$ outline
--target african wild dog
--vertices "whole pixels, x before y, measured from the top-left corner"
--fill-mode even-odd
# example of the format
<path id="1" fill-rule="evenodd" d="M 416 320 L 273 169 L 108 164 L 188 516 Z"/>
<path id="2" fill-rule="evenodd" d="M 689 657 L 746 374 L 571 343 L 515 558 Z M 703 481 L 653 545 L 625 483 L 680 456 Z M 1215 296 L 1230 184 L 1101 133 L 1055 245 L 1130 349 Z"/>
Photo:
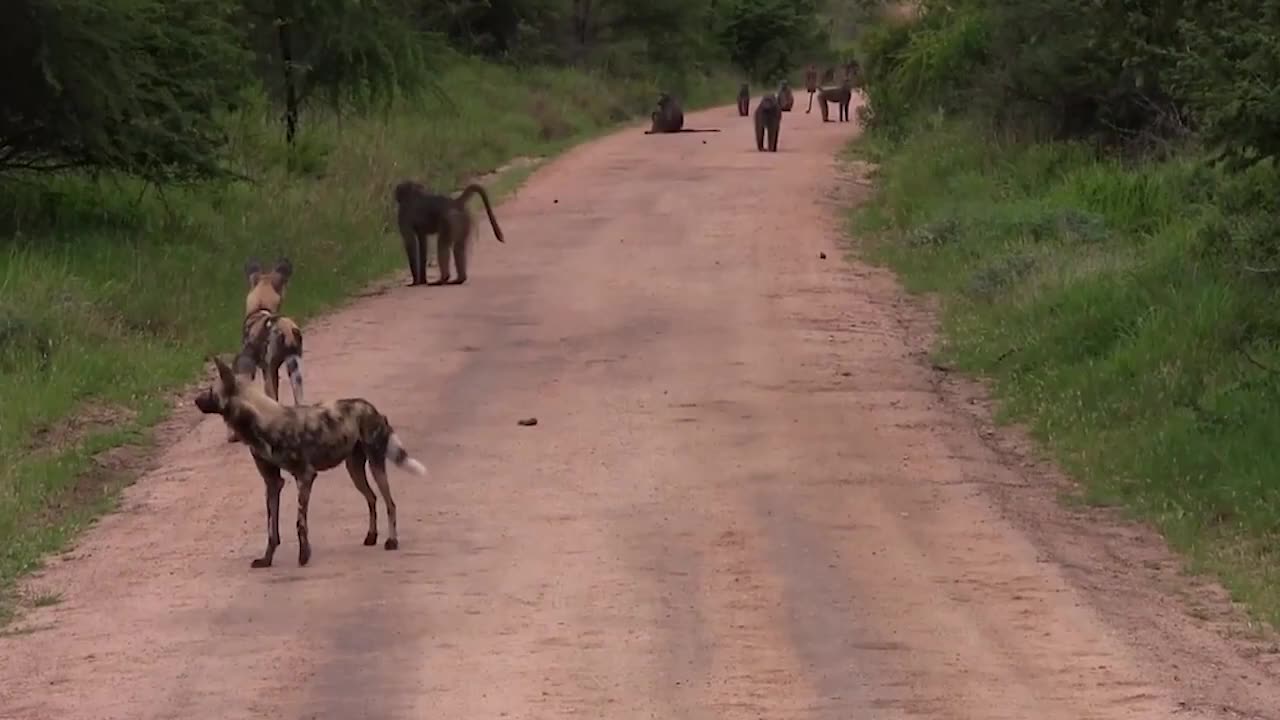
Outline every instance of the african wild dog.
<path id="1" fill-rule="evenodd" d="M 285 290 L 292 273 L 292 263 L 286 258 L 280 258 L 271 272 L 264 272 L 256 259 L 246 263 L 245 271 L 249 286 L 245 301 L 245 313 L 242 329 L 242 346 L 254 361 L 255 369 L 261 369 L 264 374 L 265 391 L 273 400 L 279 400 L 279 369 L 284 364 L 290 382 L 295 405 L 303 404 L 302 349 L 302 336 L 299 326 L 291 319 L 279 314 Z"/>
<path id="2" fill-rule="evenodd" d="M 368 503 L 369 525 L 364 544 L 370 546 L 377 544 L 376 498 L 364 470 L 367 462 L 386 507 L 388 537 L 383 547 L 388 550 L 398 549 L 396 510 L 386 471 L 386 460 L 414 474 L 426 476 L 426 468 L 406 452 L 387 419 L 369 402 L 360 398 L 342 399 L 318 405 L 283 406 L 268 396 L 251 381 L 253 359 L 243 352 L 234 359 L 235 371 L 219 357 L 214 358 L 219 381 L 196 396 L 194 403 L 204 414 L 218 414 L 248 447 L 265 485 L 268 520 L 268 544 L 264 555 L 251 563 L 254 568 L 270 567 L 278 544 L 280 493 L 285 482 L 280 471 L 288 471 L 296 480 L 298 491 L 297 531 L 299 542 L 299 565 L 306 565 L 311 553 L 308 537 L 307 513 L 312 486 L 317 474 L 345 462 L 350 478 Z"/>

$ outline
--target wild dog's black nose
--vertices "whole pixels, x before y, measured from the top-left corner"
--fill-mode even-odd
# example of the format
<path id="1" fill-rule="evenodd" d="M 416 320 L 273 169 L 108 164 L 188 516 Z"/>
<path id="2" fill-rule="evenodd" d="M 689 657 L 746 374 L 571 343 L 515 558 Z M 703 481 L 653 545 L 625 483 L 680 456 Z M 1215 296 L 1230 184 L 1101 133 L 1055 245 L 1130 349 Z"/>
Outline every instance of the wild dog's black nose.
<path id="1" fill-rule="evenodd" d="M 196 396 L 194 403 L 198 409 L 207 414 L 213 414 L 218 412 L 217 401 L 211 390 L 206 390 Z"/>

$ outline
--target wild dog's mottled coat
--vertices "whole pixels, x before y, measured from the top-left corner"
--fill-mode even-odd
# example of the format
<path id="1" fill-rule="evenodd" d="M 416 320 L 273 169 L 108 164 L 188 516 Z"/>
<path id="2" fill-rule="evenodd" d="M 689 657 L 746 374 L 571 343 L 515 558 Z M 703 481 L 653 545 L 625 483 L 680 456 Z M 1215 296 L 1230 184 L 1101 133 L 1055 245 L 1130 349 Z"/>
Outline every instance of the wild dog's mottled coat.
<path id="1" fill-rule="evenodd" d="M 386 471 L 386 459 L 414 474 L 426 475 L 426 468 L 407 453 L 388 421 L 370 402 L 360 398 L 342 399 L 318 405 L 285 407 L 266 395 L 247 378 L 254 361 L 243 352 L 235 358 L 235 371 L 219 358 L 214 358 L 219 377 L 214 386 L 199 393 L 194 403 L 203 413 L 219 415 L 249 449 L 265 485 L 268 520 L 268 543 L 264 555 L 252 563 L 253 568 L 270 567 L 279 541 L 279 501 L 284 482 L 281 472 L 286 470 L 295 478 L 298 488 L 298 513 L 299 565 L 306 565 L 310 556 L 307 521 L 310 492 L 317 474 L 345 462 L 350 478 L 367 501 L 369 512 L 369 529 L 363 544 L 373 546 L 377 541 L 376 499 L 364 470 L 367 462 L 387 509 L 388 537 L 384 546 L 389 551 L 398 548 L 396 510 Z"/>
<path id="2" fill-rule="evenodd" d="M 255 368 L 263 372 L 266 392 L 272 399 L 279 400 L 279 370 L 284 365 L 290 383 L 295 405 L 303 404 L 302 345 L 302 333 L 295 321 L 279 314 L 285 290 L 292 273 L 291 261 L 282 257 L 271 272 L 263 272 L 257 260 L 250 260 L 245 269 L 249 287 L 245 302 L 245 316 L 242 328 L 242 352 L 248 352 L 255 362 Z"/>

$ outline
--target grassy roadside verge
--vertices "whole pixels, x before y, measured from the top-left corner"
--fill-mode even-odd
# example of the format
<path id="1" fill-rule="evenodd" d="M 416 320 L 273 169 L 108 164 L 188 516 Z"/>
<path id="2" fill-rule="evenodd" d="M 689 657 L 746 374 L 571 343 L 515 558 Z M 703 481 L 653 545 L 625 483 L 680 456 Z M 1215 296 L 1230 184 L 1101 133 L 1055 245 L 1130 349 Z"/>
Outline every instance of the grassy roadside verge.
<path id="1" fill-rule="evenodd" d="M 378 117 L 304 115 L 299 151 L 289 157 L 276 118 L 264 107 L 231 120 L 234 158 L 258 183 L 165 190 L 163 194 L 129 183 L 97 183 L 73 177 L 38 186 L 10 186 L 0 202 L 0 277 L 0 619 L 12 605 L 14 580 L 64 544 L 93 517 L 110 507 L 129 470 L 94 460 L 104 450 L 148 441 L 148 429 L 165 416 L 169 393 L 196 378 L 207 354 L 236 348 L 244 284 L 241 268 L 248 257 L 291 256 L 296 272 L 286 305 L 290 315 L 305 320 L 330 308 L 400 265 L 398 243 L 390 224 L 389 188 L 402 177 L 414 177 L 445 189 L 519 156 L 548 156 L 648 111 L 658 90 L 654 85 L 605 80 L 570 70 L 514 70 L 464 60 L 439 78 L 458 110 L 454 115 L 411 100 Z M 699 83 L 686 91 L 688 107 L 730 101 L 732 82 Z"/>
<path id="2" fill-rule="evenodd" d="M 1261 619 L 1280 624 L 1280 482 L 1273 471 L 1280 460 L 1280 315 L 1280 262 L 1268 248 L 1279 203 L 1273 190 L 1280 174 L 1266 166 L 1232 177 L 1205 167 L 1195 155 L 1135 166 L 1101 158 L 1082 145 L 1006 143 L 958 120 L 923 127 L 895 146 L 870 136 L 854 143 L 852 154 L 879 165 L 875 198 L 853 213 L 852 226 L 862 256 L 894 268 L 910 291 L 937 294 L 943 307 L 940 360 L 964 372 L 990 379 L 1004 419 L 1027 423 L 1034 435 L 1082 485 L 1088 502 L 1122 507 L 1157 526 L 1197 571 L 1213 573 Z"/>

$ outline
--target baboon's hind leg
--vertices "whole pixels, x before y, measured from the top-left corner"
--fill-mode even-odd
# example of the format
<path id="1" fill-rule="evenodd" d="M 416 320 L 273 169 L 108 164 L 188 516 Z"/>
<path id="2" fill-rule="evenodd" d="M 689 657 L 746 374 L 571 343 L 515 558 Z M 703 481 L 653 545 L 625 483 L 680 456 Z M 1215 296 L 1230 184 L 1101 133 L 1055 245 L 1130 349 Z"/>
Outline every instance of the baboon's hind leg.
<path id="1" fill-rule="evenodd" d="M 437 253 L 440 275 L 435 284 L 447 284 L 450 280 L 454 246 L 451 226 L 444 226 L 437 238 Z"/>
<path id="2" fill-rule="evenodd" d="M 346 460 L 346 467 L 355 487 L 366 499 L 369 515 L 369 527 L 363 545 L 372 546 L 377 543 L 377 515 L 376 510 L 377 498 L 369 484 L 366 472 L 366 457 L 363 449 L 358 449 Z"/>
<path id="3" fill-rule="evenodd" d="M 376 484 L 384 502 L 388 525 L 388 537 L 384 544 L 385 550 L 394 550 L 398 548 L 398 539 L 396 505 L 392 496 L 386 469 L 385 456 L 369 458 L 369 464 Z"/>
<path id="4" fill-rule="evenodd" d="M 457 277 L 456 284 L 464 284 L 468 277 L 468 263 L 471 250 L 472 238 L 472 233 L 479 230 L 469 223 L 464 223 L 454 245 L 454 257 L 457 269 Z"/>

